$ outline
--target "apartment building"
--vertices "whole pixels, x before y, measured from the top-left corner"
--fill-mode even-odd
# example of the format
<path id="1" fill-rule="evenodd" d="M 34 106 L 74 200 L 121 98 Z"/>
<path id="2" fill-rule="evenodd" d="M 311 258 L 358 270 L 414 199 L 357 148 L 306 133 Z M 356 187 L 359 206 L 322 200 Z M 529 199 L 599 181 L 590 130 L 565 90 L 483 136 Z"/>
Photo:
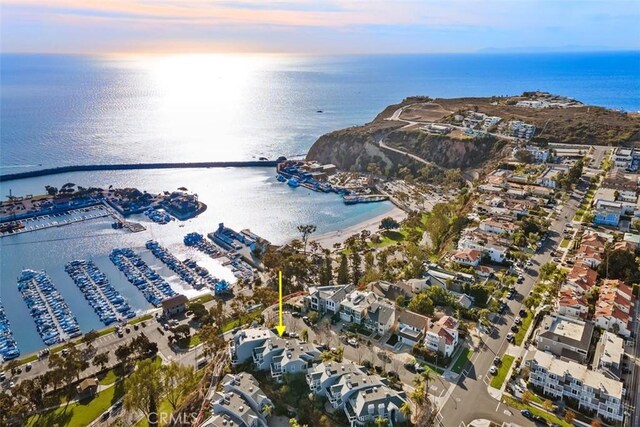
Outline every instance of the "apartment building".
<path id="1" fill-rule="evenodd" d="M 296 373 L 305 372 L 315 364 L 320 361 L 321 353 L 319 349 L 312 343 L 303 343 L 295 339 L 285 339 L 278 337 L 267 339 L 261 346 L 254 348 L 252 358 L 253 362 L 258 370 L 270 370 L 271 376 L 278 381 L 284 373 Z"/>
<path id="2" fill-rule="evenodd" d="M 229 345 L 228 349 L 231 362 L 234 366 L 245 362 L 253 358 L 253 353 L 254 349 L 261 346 L 269 339 L 277 338 L 277 335 L 270 330 L 262 327 L 260 328 L 249 328 L 240 330 L 235 333 L 229 341 Z"/>
<path id="3" fill-rule="evenodd" d="M 260 388 L 258 382 L 252 375 L 243 372 L 235 375 L 226 375 L 222 381 L 222 391 L 215 392 L 211 399 L 211 408 L 213 415 L 202 423 L 203 427 L 227 427 L 231 426 L 248 427 L 267 427 L 267 422 L 263 411 L 268 405 L 272 408 L 273 404 Z"/>
<path id="4" fill-rule="evenodd" d="M 331 362 L 324 362 L 317 365 L 309 370 L 306 376 L 307 383 L 313 393 L 322 396 L 326 395 L 331 387 L 340 381 L 343 376 L 350 375 L 361 375 L 366 373 L 365 368 L 352 362 L 344 361 L 339 363 Z"/>
<path id="5" fill-rule="evenodd" d="M 622 336 L 628 338 L 631 334 L 635 303 L 636 298 L 632 293 L 632 289 L 623 282 L 619 280 L 605 280 L 600 287 L 598 299 L 595 310 L 594 319 L 597 326 L 606 330 Z"/>
<path id="6" fill-rule="evenodd" d="M 406 395 L 404 391 L 398 392 L 386 386 L 370 388 L 353 395 L 345 402 L 344 409 L 346 415 L 352 427 L 369 425 L 379 418 L 387 419 L 391 426 L 397 423 L 405 421 L 405 418 L 400 409 L 407 401 Z"/>
<path id="7" fill-rule="evenodd" d="M 549 314 L 544 317 L 541 323 L 537 338 L 537 348 L 543 351 L 547 351 L 563 359 L 571 360 L 580 363 L 585 363 L 587 359 L 595 325 L 592 322 L 579 320 L 556 314 Z"/>
<path id="8" fill-rule="evenodd" d="M 530 368 L 529 383 L 543 391 L 545 395 L 555 399 L 570 398 L 575 400 L 581 410 L 592 413 L 604 419 L 611 421 L 622 421 L 624 417 L 623 397 L 625 392 L 622 382 L 610 378 L 599 372 L 589 370 L 586 366 L 572 361 L 568 362 L 555 357 L 551 354 L 538 350 L 527 354 L 526 365 Z"/>

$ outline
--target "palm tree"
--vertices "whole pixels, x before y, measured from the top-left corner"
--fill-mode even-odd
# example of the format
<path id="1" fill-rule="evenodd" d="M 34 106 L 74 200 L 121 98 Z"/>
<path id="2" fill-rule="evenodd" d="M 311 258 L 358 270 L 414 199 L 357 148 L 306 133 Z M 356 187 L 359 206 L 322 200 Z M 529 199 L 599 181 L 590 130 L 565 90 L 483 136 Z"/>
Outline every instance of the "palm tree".
<path id="1" fill-rule="evenodd" d="M 389 425 L 387 419 L 381 416 L 378 416 L 375 421 L 376 426 L 379 427 L 385 427 Z"/>
<path id="2" fill-rule="evenodd" d="M 263 415 L 266 417 L 267 417 L 271 416 L 273 409 L 274 408 L 270 405 L 265 405 L 262 410 Z"/>
<path id="3" fill-rule="evenodd" d="M 411 419 L 412 411 L 412 410 L 408 402 L 405 402 L 400 408 L 400 413 L 404 416 L 405 420 L 409 421 Z"/>

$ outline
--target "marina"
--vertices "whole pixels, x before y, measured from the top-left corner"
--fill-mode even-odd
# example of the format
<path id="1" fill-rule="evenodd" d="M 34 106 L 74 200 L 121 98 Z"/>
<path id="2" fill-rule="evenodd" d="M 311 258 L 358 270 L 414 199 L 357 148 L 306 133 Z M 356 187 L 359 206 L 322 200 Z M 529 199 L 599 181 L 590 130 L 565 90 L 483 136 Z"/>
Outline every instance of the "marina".
<path id="1" fill-rule="evenodd" d="M 102 204 L 97 204 L 86 208 L 72 209 L 60 212 L 45 214 L 38 216 L 32 216 L 5 223 L 0 228 L 0 237 L 30 232 L 77 223 L 83 221 L 110 216 L 115 214 L 111 209 Z"/>
<path id="2" fill-rule="evenodd" d="M 23 270 L 18 279 L 18 289 L 25 303 L 29 309 L 39 334 L 46 345 L 53 345 L 81 335 L 80 329 L 77 320 L 47 274 L 31 270 Z"/>
<path id="3" fill-rule="evenodd" d="M 75 260 L 65 265 L 65 271 L 70 275 L 74 282 L 83 293 L 85 298 L 103 323 L 109 325 L 119 320 L 128 319 L 135 317 L 135 313 L 118 291 L 114 289 L 107 278 L 97 267 L 93 262 L 84 260 Z"/>
<path id="4" fill-rule="evenodd" d="M 216 244 L 209 242 L 200 233 L 190 233 L 184 237 L 184 244 L 187 246 L 192 246 L 205 253 L 214 259 L 221 259 L 222 265 L 230 267 L 235 277 L 239 279 L 251 280 L 253 276 L 253 268 L 246 262 L 238 251 L 242 251 L 243 247 L 239 242 L 233 240 L 233 238 L 222 234 L 218 237 L 214 237 L 216 232 L 210 233 L 208 237 L 212 239 Z M 229 284 L 223 281 L 216 284 L 214 289 L 217 294 L 228 290 Z"/>
<path id="5" fill-rule="evenodd" d="M 16 358 L 21 354 L 18 348 L 11 329 L 9 320 L 7 319 L 4 308 L 0 300 L 0 362 L 7 361 Z"/>
<path id="6" fill-rule="evenodd" d="M 181 261 L 172 254 L 155 240 L 150 240 L 146 242 L 146 248 L 150 250 L 154 256 L 164 263 L 184 281 L 196 289 L 201 289 L 205 286 L 214 289 L 216 285 L 220 280 L 211 275 L 207 269 L 198 265 L 194 260 L 188 259 Z"/>
<path id="7" fill-rule="evenodd" d="M 154 271 L 130 248 L 112 249 L 109 258 L 126 277 L 128 281 L 141 291 L 149 303 L 157 307 L 161 305 L 162 301 L 177 294 L 164 279 L 163 279 Z"/>

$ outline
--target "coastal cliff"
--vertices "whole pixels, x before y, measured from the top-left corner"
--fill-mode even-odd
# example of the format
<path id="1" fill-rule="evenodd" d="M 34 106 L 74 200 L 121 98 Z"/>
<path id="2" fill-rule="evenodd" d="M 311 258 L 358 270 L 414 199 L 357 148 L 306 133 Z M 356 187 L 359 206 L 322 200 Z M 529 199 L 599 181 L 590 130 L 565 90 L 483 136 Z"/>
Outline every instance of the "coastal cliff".
<path id="1" fill-rule="evenodd" d="M 320 137 L 309 150 L 307 159 L 336 165 L 339 169 L 366 172 L 376 165 L 381 172 L 392 175 L 404 166 L 416 172 L 428 165 L 430 170 L 443 168 L 464 169 L 483 167 L 486 163 L 509 155 L 513 142 L 524 142 L 525 138 L 512 130 L 513 123 L 525 124 L 535 130 L 525 137 L 531 143 L 542 146 L 550 144 L 576 144 L 637 145 L 640 141 L 640 116 L 583 104 L 572 99 L 541 92 L 526 92 L 519 96 L 509 97 L 434 99 L 426 97 L 410 97 L 397 104 L 388 106 L 370 123 L 328 133 Z M 468 127 L 469 119 L 475 116 L 482 117 L 477 127 Z M 497 123 L 482 121 L 498 118 Z M 434 130 L 427 129 L 435 123 Z"/>

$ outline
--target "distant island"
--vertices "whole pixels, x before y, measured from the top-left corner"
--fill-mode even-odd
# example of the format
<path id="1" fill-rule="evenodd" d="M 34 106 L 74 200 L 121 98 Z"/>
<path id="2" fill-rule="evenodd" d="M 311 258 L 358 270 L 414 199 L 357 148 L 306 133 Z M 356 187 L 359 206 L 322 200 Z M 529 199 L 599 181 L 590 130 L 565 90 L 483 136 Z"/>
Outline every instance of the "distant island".
<path id="1" fill-rule="evenodd" d="M 306 159 L 334 164 L 341 170 L 364 172 L 378 171 L 395 177 L 402 168 L 409 168 L 414 174 L 428 165 L 426 173 L 438 179 L 445 177 L 440 168 L 458 168 L 463 170 L 481 167 L 490 161 L 507 154 L 513 148 L 511 144 L 525 145 L 529 144 L 544 147 L 555 144 L 620 145 L 633 145 L 640 142 L 640 115 L 584 104 L 574 99 L 542 92 L 526 92 L 518 96 L 500 96 L 476 98 L 432 98 L 424 96 L 408 97 L 398 104 L 387 106 L 371 123 L 331 132 L 322 136 L 313 144 Z"/>

